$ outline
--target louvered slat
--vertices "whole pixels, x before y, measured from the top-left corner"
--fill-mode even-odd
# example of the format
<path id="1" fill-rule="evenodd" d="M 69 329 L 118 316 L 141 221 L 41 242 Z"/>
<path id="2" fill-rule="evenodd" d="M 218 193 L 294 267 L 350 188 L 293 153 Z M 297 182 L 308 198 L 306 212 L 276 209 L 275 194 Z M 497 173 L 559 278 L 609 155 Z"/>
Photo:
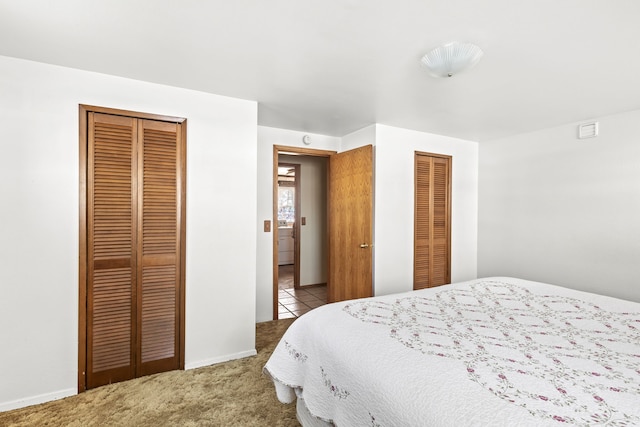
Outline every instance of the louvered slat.
<path id="1" fill-rule="evenodd" d="M 93 318 L 93 373 L 129 365 L 131 358 L 131 306 L 132 302 L 131 273 L 130 267 L 117 269 L 97 271 L 94 276 L 93 299 L 94 303 Z"/>
<path id="2" fill-rule="evenodd" d="M 143 275 L 142 291 L 143 295 L 142 310 L 142 324 L 141 359 L 143 363 L 175 356 L 175 341 L 176 320 L 175 311 L 176 299 L 175 266 L 163 266 L 161 267 L 144 267 Z"/>
<path id="3" fill-rule="evenodd" d="M 431 206 L 430 200 L 431 184 L 430 180 L 431 170 L 431 161 L 423 156 L 418 156 L 416 159 L 415 197 L 414 252 L 414 288 L 419 289 L 429 286 L 430 280 L 430 257 L 429 253 L 430 231 L 429 214 Z"/>
<path id="4" fill-rule="evenodd" d="M 422 158 L 418 159 L 416 171 L 417 174 L 416 179 L 416 238 L 420 240 L 428 240 L 430 233 L 429 221 L 430 201 L 430 184 L 431 166 L 430 162 Z"/>
<path id="5" fill-rule="evenodd" d="M 178 127 L 173 124 L 144 121 L 141 144 L 142 158 L 142 195 L 139 254 L 142 271 L 140 278 L 141 306 L 140 356 L 141 369 L 145 373 L 150 373 L 165 369 L 160 366 L 170 366 L 177 369 L 178 275 L 179 266 L 178 185 L 178 167 L 179 163 L 178 142 Z"/>
<path id="6" fill-rule="evenodd" d="M 135 248 L 135 210 L 132 204 L 135 168 L 135 143 L 136 125 L 133 119 L 92 113 L 89 119 L 88 197 L 87 222 L 88 228 L 88 294 L 87 333 L 88 355 L 87 384 L 89 388 L 115 381 L 132 378 L 134 374 L 133 355 L 134 302 L 135 260 L 133 256 Z"/>
<path id="7" fill-rule="evenodd" d="M 133 128 L 132 124 L 118 124 L 107 122 L 99 122 L 99 115 L 93 131 L 94 144 L 93 149 L 93 246 L 94 260 L 119 258 L 130 258 L 132 254 L 132 176 Z"/>
<path id="8" fill-rule="evenodd" d="M 433 158 L 433 210 L 432 214 L 433 232 L 431 262 L 432 267 L 431 274 L 432 276 L 430 286 L 438 286 L 448 283 L 448 253 L 447 249 L 448 245 L 447 239 L 448 231 L 448 161 L 445 159 Z"/>
<path id="9" fill-rule="evenodd" d="M 448 283 L 448 272 L 447 245 L 434 243 L 432 253 L 432 266 L 430 287 L 439 286 Z"/>
<path id="10" fill-rule="evenodd" d="M 175 254 L 176 250 L 177 213 L 176 132 L 144 128 L 144 132 L 143 201 L 143 255 L 160 254 Z"/>

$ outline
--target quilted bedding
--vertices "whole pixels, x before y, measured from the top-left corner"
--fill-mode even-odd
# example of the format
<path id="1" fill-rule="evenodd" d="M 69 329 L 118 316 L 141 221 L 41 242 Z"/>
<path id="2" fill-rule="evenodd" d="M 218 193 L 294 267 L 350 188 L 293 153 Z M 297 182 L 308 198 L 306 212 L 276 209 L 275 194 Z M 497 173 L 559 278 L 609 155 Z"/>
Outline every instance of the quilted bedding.
<path id="1" fill-rule="evenodd" d="M 273 379 L 279 400 L 287 404 L 302 395 L 310 414 L 338 426 L 540 426 L 544 425 L 617 426 L 640 426 L 640 304 L 540 283 L 511 278 L 487 278 L 412 292 L 330 304 L 311 311 L 294 322 L 279 343 L 263 370 Z"/>

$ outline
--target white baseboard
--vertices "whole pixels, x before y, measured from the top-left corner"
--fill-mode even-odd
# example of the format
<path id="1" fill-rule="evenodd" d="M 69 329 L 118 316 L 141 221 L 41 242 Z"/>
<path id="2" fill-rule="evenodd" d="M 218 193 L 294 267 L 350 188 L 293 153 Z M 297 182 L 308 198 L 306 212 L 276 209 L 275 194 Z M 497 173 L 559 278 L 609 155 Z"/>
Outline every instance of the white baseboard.
<path id="1" fill-rule="evenodd" d="M 0 412 L 3 412 L 43 403 L 75 395 L 77 394 L 77 389 L 68 389 L 55 392 L 42 394 L 40 395 L 23 398 L 12 401 L 0 403 Z"/>
<path id="2" fill-rule="evenodd" d="M 195 369 L 202 367 L 243 358 L 257 355 L 257 351 L 255 350 L 250 350 L 233 354 L 218 357 L 185 364 L 185 370 Z"/>

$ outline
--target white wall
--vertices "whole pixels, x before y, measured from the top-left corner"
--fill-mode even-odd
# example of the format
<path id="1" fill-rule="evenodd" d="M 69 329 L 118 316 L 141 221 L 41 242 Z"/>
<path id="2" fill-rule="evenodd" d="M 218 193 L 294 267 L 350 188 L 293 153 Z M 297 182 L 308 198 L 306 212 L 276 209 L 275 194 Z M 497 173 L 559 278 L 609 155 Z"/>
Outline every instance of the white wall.
<path id="1" fill-rule="evenodd" d="M 258 126 L 258 155 L 257 178 L 258 191 L 257 214 L 257 227 L 258 231 L 257 240 L 256 275 L 257 288 L 256 293 L 256 317 L 258 322 L 273 320 L 273 232 L 263 233 L 263 226 L 264 220 L 273 220 L 273 145 L 279 145 L 293 147 L 300 147 L 321 150 L 339 151 L 340 138 L 315 134 L 309 134 L 312 142 L 308 146 L 302 143 L 302 137 L 307 133 L 262 126 Z"/>
<path id="2" fill-rule="evenodd" d="M 376 133 L 375 202 L 375 294 L 380 295 L 411 290 L 413 286 L 413 239 L 414 217 L 414 151 L 434 153 L 452 156 L 451 278 L 452 282 L 477 278 L 477 266 L 478 144 L 475 142 L 381 125 L 377 125 Z"/>
<path id="3" fill-rule="evenodd" d="M 374 295 L 382 295 L 413 290 L 413 238 L 414 216 L 414 159 L 415 151 L 452 155 L 452 255 L 451 278 L 453 282 L 477 278 L 477 230 L 478 146 L 476 142 L 392 127 L 378 124 L 344 137 L 350 149 L 360 145 L 371 144 L 375 139 L 375 154 L 374 179 L 375 183 L 374 232 L 375 237 L 374 260 Z"/>
<path id="4" fill-rule="evenodd" d="M 252 102 L 4 57 L 0 57 L 0 114 L 2 121 L 0 168 L 0 285 L 2 289 L 0 300 L 0 411 L 71 395 L 77 393 L 78 293 L 79 156 L 78 103 L 175 116 L 187 117 L 187 159 L 186 366 L 192 367 L 254 353 L 255 330 L 256 230 L 248 225 L 256 223 L 257 104 Z"/>
<path id="5" fill-rule="evenodd" d="M 351 133 L 342 137 L 341 141 L 340 150 L 342 152 L 350 150 L 356 148 L 368 145 L 376 145 L 376 133 L 377 125 L 374 124 L 361 129 Z"/>
<path id="6" fill-rule="evenodd" d="M 326 267 L 327 263 L 326 255 L 327 243 L 327 176 L 326 172 L 328 167 L 327 158 L 323 157 L 280 155 L 280 161 L 300 165 L 300 176 L 295 178 L 300 180 L 301 194 L 295 197 L 300 197 L 301 211 L 300 216 L 306 218 L 306 225 L 300 225 L 300 286 L 326 283 L 327 279 Z"/>
<path id="7" fill-rule="evenodd" d="M 479 272 L 480 276 L 499 275 L 515 276 L 633 300 L 640 301 L 640 146 L 638 139 L 639 111 L 599 118 L 600 134 L 597 138 L 577 140 L 577 123 L 557 127 L 489 142 L 483 142 L 480 147 Z"/>

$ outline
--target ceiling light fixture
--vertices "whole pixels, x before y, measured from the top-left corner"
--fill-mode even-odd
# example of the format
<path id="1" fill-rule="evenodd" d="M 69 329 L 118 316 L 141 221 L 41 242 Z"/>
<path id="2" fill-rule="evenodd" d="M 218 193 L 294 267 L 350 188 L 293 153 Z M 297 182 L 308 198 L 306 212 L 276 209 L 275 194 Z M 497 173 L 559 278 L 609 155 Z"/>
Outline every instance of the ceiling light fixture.
<path id="1" fill-rule="evenodd" d="M 428 70 L 431 75 L 435 77 L 451 77 L 456 74 L 472 67 L 480 60 L 483 55 L 483 51 L 477 46 L 471 43 L 450 42 L 442 46 L 435 48 L 422 57 L 421 61 Z"/>

